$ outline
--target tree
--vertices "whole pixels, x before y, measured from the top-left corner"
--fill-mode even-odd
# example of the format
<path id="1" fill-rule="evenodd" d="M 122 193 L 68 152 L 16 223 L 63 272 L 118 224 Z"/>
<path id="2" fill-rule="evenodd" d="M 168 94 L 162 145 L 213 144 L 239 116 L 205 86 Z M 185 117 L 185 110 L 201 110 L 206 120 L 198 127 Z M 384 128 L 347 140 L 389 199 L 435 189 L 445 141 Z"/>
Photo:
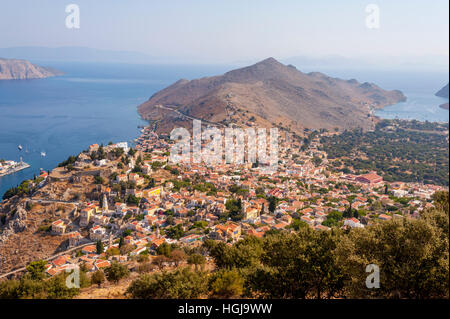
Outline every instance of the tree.
<path id="1" fill-rule="evenodd" d="M 235 256 L 233 248 L 228 246 L 224 242 L 220 242 L 212 240 L 206 240 L 203 245 L 208 252 L 210 256 L 214 258 L 215 263 L 217 267 L 222 268 L 231 268 L 235 267 Z"/>
<path id="2" fill-rule="evenodd" d="M 423 213 L 425 218 L 416 220 L 402 219 L 394 219 L 377 223 L 366 229 L 351 229 L 350 233 L 342 238 L 336 251 L 337 261 L 344 270 L 348 278 L 348 284 L 346 288 L 349 297 L 364 298 L 372 297 L 379 298 L 406 298 L 410 299 L 437 298 L 448 298 L 449 290 L 449 267 L 448 234 L 448 212 L 435 210 Z M 370 263 L 379 266 L 381 283 L 379 289 L 367 289 L 365 282 L 368 275 L 365 270 Z M 447 228 L 445 231 L 440 225 Z M 439 222 L 446 220 L 443 224 Z"/>
<path id="3" fill-rule="evenodd" d="M 119 250 L 121 255 L 126 255 L 130 253 L 134 249 L 132 245 L 128 244 L 124 244 Z"/>
<path id="4" fill-rule="evenodd" d="M 185 299 L 198 298 L 208 293 L 208 273 L 191 271 L 187 266 L 186 268 L 180 269 L 170 272 L 155 273 L 150 275 L 145 274 L 136 280 L 134 280 L 126 291 L 131 294 L 132 298 L 143 299 Z"/>
<path id="5" fill-rule="evenodd" d="M 126 200 L 127 203 L 133 205 L 139 205 L 141 199 L 140 198 L 135 196 L 131 194 L 129 195 L 128 196 Z"/>
<path id="6" fill-rule="evenodd" d="M 278 201 L 276 197 L 272 196 L 268 198 L 269 204 L 269 210 L 272 214 L 275 211 Z"/>
<path id="7" fill-rule="evenodd" d="M 170 259 L 173 263 L 174 261 L 175 266 L 178 267 L 180 263 L 186 259 L 186 255 L 183 250 L 178 249 L 171 251 Z"/>
<path id="8" fill-rule="evenodd" d="M 109 256 L 115 256 L 120 254 L 120 249 L 115 247 L 113 247 L 109 248 L 106 252 L 106 255 Z"/>
<path id="9" fill-rule="evenodd" d="M 167 243 L 165 242 L 163 243 L 157 247 L 156 251 L 158 255 L 163 255 L 168 258 L 169 258 L 172 250 L 171 246 Z"/>
<path id="10" fill-rule="evenodd" d="M 96 250 L 97 254 L 102 254 L 104 251 L 104 246 L 101 240 L 99 240 L 98 242 L 97 240 L 96 246 Z"/>
<path id="11" fill-rule="evenodd" d="M 44 278 L 45 276 L 45 272 L 46 268 L 45 267 L 47 263 L 43 260 L 38 260 L 40 261 L 35 261 L 31 262 L 26 266 L 27 274 L 28 274 L 30 279 L 35 280 L 40 280 Z"/>
<path id="12" fill-rule="evenodd" d="M 93 284 L 97 284 L 100 289 L 101 285 L 105 280 L 105 276 L 103 271 L 101 270 L 97 270 L 97 271 L 93 273 L 91 277 L 91 281 Z"/>
<path id="13" fill-rule="evenodd" d="M 44 283 L 44 285 L 48 300 L 49 299 L 70 299 L 79 293 L 79 288 L 68 288 L 66 284 L 66 279 L 68 274 L 64 272 L 58 275 L 57 275 Z"/>
<path id="14" fill-rule="evenodd" d="M 195 253 L 188 257 L 188 264 L 193 265 L 195 265 L 195 269 L 197 270 L 198 266 L 203 266 L 205 263 L 206 262 L 205 257 L 200 254 Z"/>
<path id="15" fill-rule="evenodd" d="M 237 270 L 224 270 L 220 271 L 213 277 L 211 285 L 213 296 L 220 298 L 239 298 L 243 294 L 244 288 L 244 278 L 241 277 Z"/>
<path id="16" fill-rule="evenodd" d="M 334 256 L 334 250 L 340 233 L 332 231 L 315 231 L 309 228 L 301 228 L 297 233 L 280 233 L 264 237 L 263 252 L 260 258 L 262 265 L 252 267 L 247 279 L 247 290 L 265 297 L 276 298 L 306 298 L 314 296 L 315 298 L 332 297 L 341 293 L 344 285 L 343 276 L 341 270 L 336 264 Z"/>
<path id="17" fill-rule="evenodd" d="M 106 268 L 105 270 L 105 274 L 108 280 L 108 281 L 112 281 L 116 283 L 116 284 L 121 280 L 119 279 L 125 278 L 129 276 L 129 272 L 128 268 L 124 265 L 117 262 L 113 262 L 110 267 Z"/>
<path id="18" fill-rule="evenodd" d="M 168 258 L 164 255 L 159 255 L 152 258 L 152 264 L 156 265 L 160 271 L 163 269 L 165 264 L 168 260 Z"/>
<path id="19" fill-rule="evenodd" d="M 119 246 L 118 244 L 119 250 L 124 244 L 124 239 L 122 235 L 119 240 Z"/>
<path id="20" fill-rule="evenodd" d="M 299 219 L 293 219 L 290 225 L 293 229 L 298 230 L 303 227 L 308 227 L 308 224 L 305 222 Z"/>
<path id="21" fill-rule="evenodd" d="M 96 175 L 94 178 L 94 183 L 97 184 L 103 184 L 104 182 L 103 176 L 102 178 L 100 175 Z"/>
<path id="22" fill-rule="evenodd" d="M 184 233 L 183 226 L 180 224 L 177 225 L 166 229 L 165 232 L 168 237 L 174 239 L 179 239 L 184 236 L 185 231 Z"/>
<path id="23" fill-rule="evenodd" d="M 352 218 L 354 215 L 353 210 L 351 206 L 351 204 L 349 204 L 349 205 L 345 211 L 344 210 L 343 217 L 346 218 Z"/>

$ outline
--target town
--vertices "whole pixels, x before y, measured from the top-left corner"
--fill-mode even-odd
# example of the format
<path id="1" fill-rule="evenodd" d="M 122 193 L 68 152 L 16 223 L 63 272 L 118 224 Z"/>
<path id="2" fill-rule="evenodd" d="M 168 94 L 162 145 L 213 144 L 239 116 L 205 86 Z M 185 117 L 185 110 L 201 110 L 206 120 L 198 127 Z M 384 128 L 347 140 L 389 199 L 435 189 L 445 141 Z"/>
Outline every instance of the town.
<path id="1" fill-rule="evenodd" d="M 1 159 L 0 160 L 0 177 L 3 176 L 11 174 L 30 167 L 30 165 L 22 161 L 22 159 L 21 158 L 19 162 L 12 161 L 8 161 Z"/>
<path id="2" fill-rule="evenodd" d="M 46 256 L 46 271 L 49 276 L 55 276 L 75 264 L 91 272 L 107 268 L 114 262 L 128 264 L 142 257 L 160 255 L 161 247 L 188 247 L 194 249 L 208 238 L 232 245 L 247 236 L 262 237 L 266 234 L 280 231 L 293 232 L 302 227 L 308 227 L 318 231 L 328 231 L 334 226 L 342 228 L 365 228 L 379 221 L 394 219 L 418 219 L 422 210 L 432 207 L 431 197 L 436 191 L 449 189 L 443 186 L 398 182 L 386 182 L 375 172 L 358 175 L 330 171 L 326 152 L 320 150 L 320 138 L 337 133 L 321 132 L 306 144 L 293 134 L 279 135 L 279 163 L 276 172 L 250 162 L 238 164 L 170 163 L 170 150 L 175 141 L 146 127 L 132 149 L 127 143 L 100 145 L 94 144 L 77 156 L 73 156 L 50 172 L 44 172 L 34 180 L 26 181 L 10 200 L 5 198 L 0 207 L 0 211 L 8 211 L 11 200 L 21 195 L 16 215 L 22 212 L 35 213 L 53 211 L 52 217 L 39 224 L 37 232 L 56 239 L 60 250 L 56 255 Z M 19 274 L 24 270 L 6 259 L 15 255 L 4 253 L 1 268 L 4 277 Z M 14 229 L 0 234 L 0 242 L 6 242 Z M 32 253 L 28 260 L 23 259 L 24 263 L 32 261 Z"/>

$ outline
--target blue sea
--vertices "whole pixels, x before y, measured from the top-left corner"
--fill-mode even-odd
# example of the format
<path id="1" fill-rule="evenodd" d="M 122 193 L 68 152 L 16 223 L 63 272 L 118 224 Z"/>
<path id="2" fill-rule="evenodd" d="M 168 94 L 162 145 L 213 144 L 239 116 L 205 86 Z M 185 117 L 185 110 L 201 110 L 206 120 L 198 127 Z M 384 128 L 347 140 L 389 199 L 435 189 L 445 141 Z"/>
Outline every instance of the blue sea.
<path id="1" fill-rule="evenodd" d="M 31 61 L 42 66 L 50 66 L 65 72 L 64 76 L 55 77 L 44 79 L 0 81 L 0 159 L 19 161 L 20 157 L 32 167 L 11 175 L 0 177 L 0 200 L 6 190 L 19 184 L 24 180 L 39 174 L 40 169 L 50 170 L 71 155 L 75 155 L 94 143 L 102 143 L 126 141 L 133 141 L 139 134 L 138 126 L 147 124 L 137 114 L 137 106 L 149 99 L 151 95 L 181 78 L 190 79 L 222 73 L 231 68 L 227 66 L 138 65 L 128 64 L 70 63 L 54 63 L 46 61 Z M 22 145 L 23 149 L 19 152 L 18 145 Z M 46 156 L 42 157 L 40 152 L 45 152 Z"/>
<path id="2" fill-rule="evenodd" d="M 139 135 L 138 126 L 147 124 L 137 114 L 137 106 L 145 101 L 153 94 L 181 78 L 190 79 L 220 74 L 234 68 L 228 65 L 209 66 L 108 64 L 94 63 L 69 63 L 42 61 L 31 61 L 39 65 L 50 66 L 65 72 L 65 75 L 46 79 L 0 81 L 0 158 L 18 161 L 20 157 L 32 167 L 8 176 L 0 177 L 0 198 L 6 190 L 39 173 L 40 169 L 49 170 L 71 155 L 75 155 L 87 148 L 90 144 L 126 141 L 131 142 Z M 448 100 L 436 97 L 433 94 L 448 82 L 448 72 L 408 72 L 325 69 L 302 69 L 299 65 L 298 69 L 304 72 L 320 71 L 332 76 L 348 79 L 355 78 L 361 82 L 373 82 L 386 89 L 401 89 L 408 98 L 407 102 L 397 104 L 378 111 L 376 115 L 385 118 L 415 118 L 419 120 L 440 121 L 448 122 L 448 111 L 437 106 Z M 19 152 L 18 145 L 23 145 L 23 150 Z M 45 152 L 46 156 L 42 157 L 40 152 Z"/>

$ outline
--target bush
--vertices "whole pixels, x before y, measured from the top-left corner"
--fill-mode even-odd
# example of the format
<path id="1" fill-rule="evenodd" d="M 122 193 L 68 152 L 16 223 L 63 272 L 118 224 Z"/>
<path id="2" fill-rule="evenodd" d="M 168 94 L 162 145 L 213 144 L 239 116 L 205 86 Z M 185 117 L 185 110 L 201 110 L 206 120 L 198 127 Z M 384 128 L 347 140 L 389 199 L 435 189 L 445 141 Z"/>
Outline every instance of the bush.
<path id="1" fill-rule="evenodd" d="M 204 295 L 208 292 L 208 273 L 191 271 L 188 267 L 171 272 L 156 273 L 149 275 L 143 275 L 138 279 L 132 282 L 127 291 L 133 298 L 144 299 L 187 299 L 198 298 Z"/>
<path id="2" fill-rule="evenodd" d="M 97 284 L 99 288 L 101 285 L 105 280 L 105 276 L 103 271 L 102 270 L 98 270 L 92 274 L 91 279 L 92 284 Z"/>
<path id="3" fill-rule="evenodd" d="M 235 298 L 239 297 L 243 294 L 244 288 L 244 280 L 236 270 L 226 270 L 216 273 L 212 280 L 211 285 L 212 292 L 215 297 L 224 298 Z"/>

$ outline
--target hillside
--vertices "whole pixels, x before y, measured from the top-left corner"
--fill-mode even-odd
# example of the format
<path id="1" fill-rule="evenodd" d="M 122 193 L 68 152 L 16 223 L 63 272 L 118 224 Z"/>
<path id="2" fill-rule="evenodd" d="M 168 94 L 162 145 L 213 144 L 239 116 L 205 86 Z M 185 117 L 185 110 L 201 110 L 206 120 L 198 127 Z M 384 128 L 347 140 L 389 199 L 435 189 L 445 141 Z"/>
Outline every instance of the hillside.
<path id="1" fill-rule="evenodd" d="M 25 60 L 11 59 L 6 59 L 0 58 L 0 80 L 24 79 L 28 79 L 45 78 L 58 75 L 62 75 L 63 73 L 56 70 L 35 65 L 30 62 Z"/>
<path id="2" fill-rule="evenodd" d="M 371 114 L 372 109 L 379 108 L 405 100 L 405 96 L 399 91 L 386 91 L 371 83 L 359 83 L 356 79 L 346 80 L 331 77 L 318 72 L 304 73 L 289 65 L 284 65 L 273 58 L 269 58 L 253 65 L 228 72 L 220 76 L 207 77 L 190 81 L 183 79 L 155 94 L 146 102 L 139 106 L 139 112 L 144 119 L 157 121 L 159 131 L 169 132 L 175 126 L 191 126 L 188 116 L 226 125 L 233 123 L 239 125 L 278 126 L 290 129 L 301 132 L 304 128 L 317 129 L 321 128 L 332 129 L 336 128 L 347 129 L 354 127 L 373 128 L 376 120 Z"/>
<path id="3" fill-rule="evenodd" d="M 445 86 L 436 93 L 435 95 L 440 97 L 449 98 L 449 84 L 448 84 Z"/>

